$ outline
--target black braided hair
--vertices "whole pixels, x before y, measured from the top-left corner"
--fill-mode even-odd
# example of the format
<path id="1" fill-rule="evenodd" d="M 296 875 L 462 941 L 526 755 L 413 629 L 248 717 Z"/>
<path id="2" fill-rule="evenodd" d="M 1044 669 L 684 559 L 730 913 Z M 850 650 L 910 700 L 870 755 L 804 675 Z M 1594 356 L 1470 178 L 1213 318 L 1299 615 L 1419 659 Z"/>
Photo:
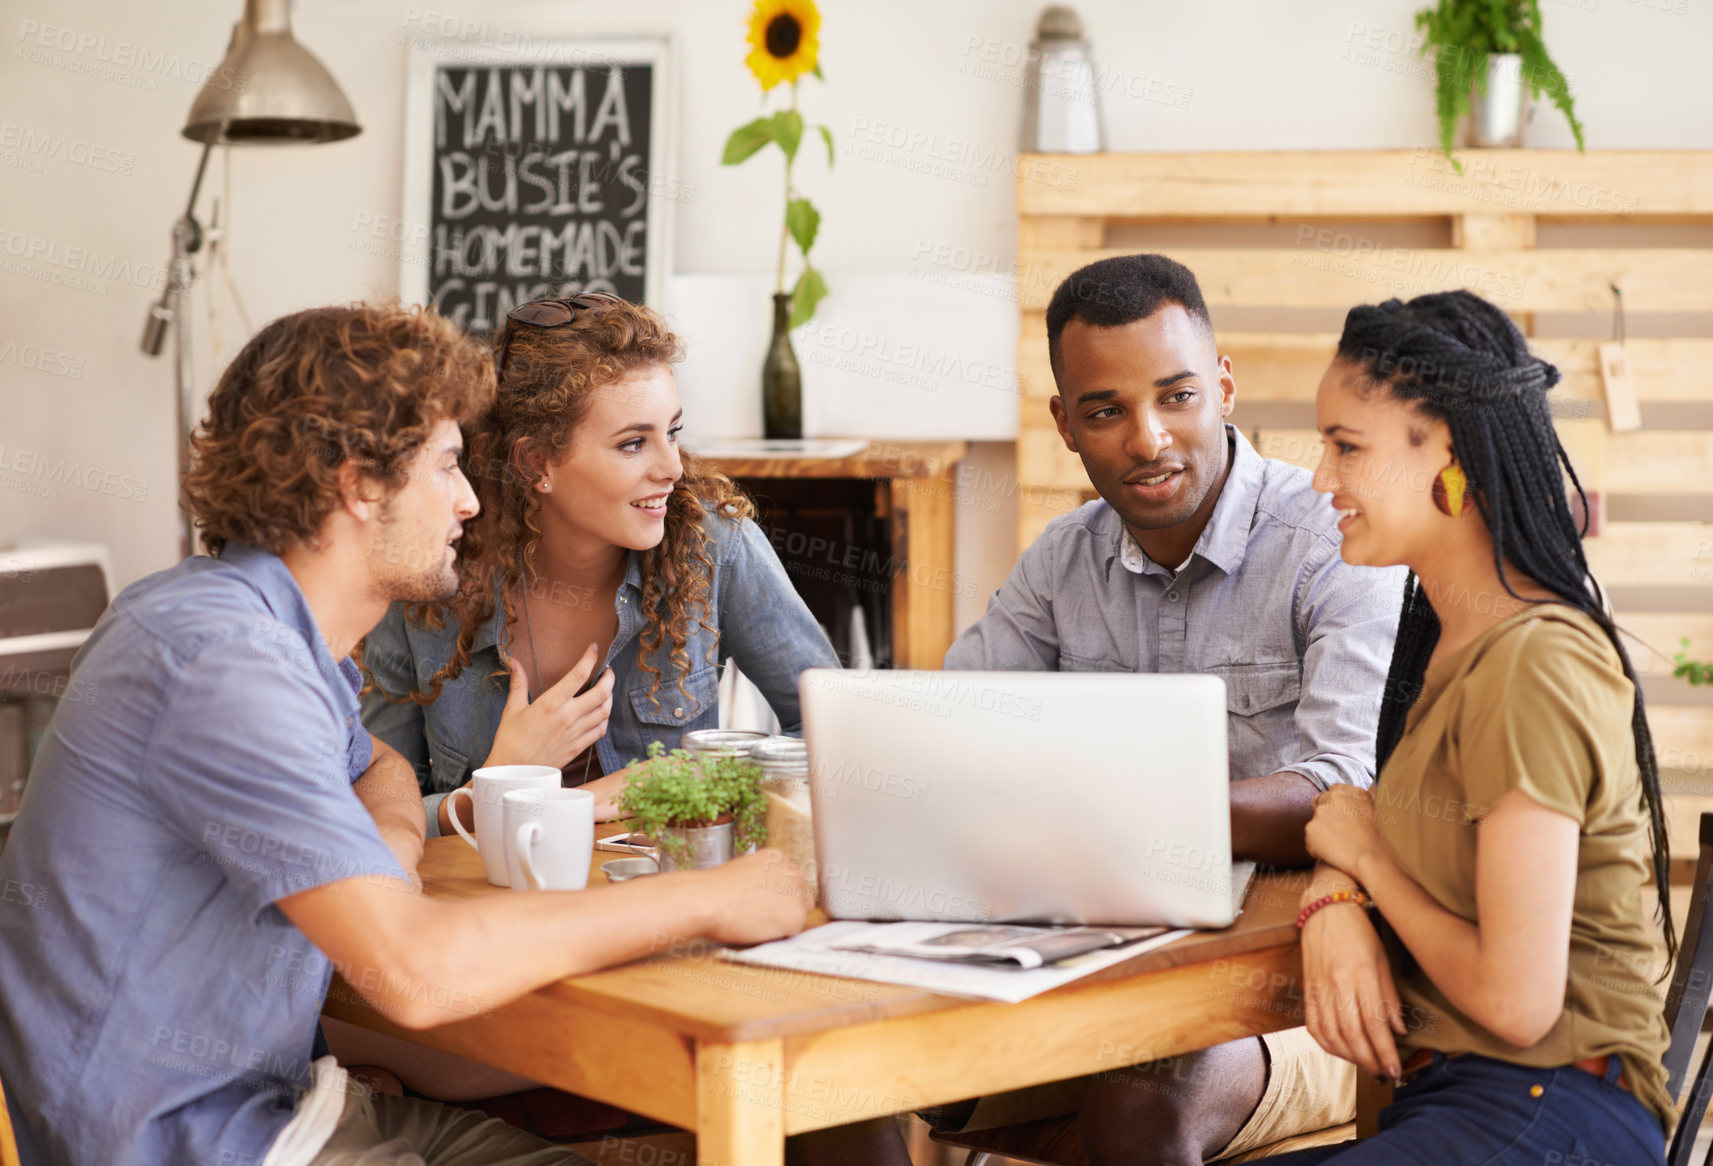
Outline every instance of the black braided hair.
<path id="1" fill-rule="evenodd" d="M 1468 480 L 1468 492 L 1491 533 L 1496 568 L 1506 591 L 1521 600 L 1507 575 L 1507 563 L 1554 594 L 1556 602 L 1584 612 L 1605 630 L 1636 692 L 1631 723 L 1644 803 L 1650 823 L 1652 860 L 1669 959 L 1676 959 L 1676 937 L 1669 906 L 1669 853 L 1656 760 L 1636 673 L 1588 569 L 1577 523 L 1572 516 L 1559 468 L 1566 470 L 1587 515 L 1587 498 L 1554 429 L 1546 392 L 1560 380 L 1557 368 L 1529 353 L 1525 338 L 1505 313 L 1479 296 L 1461 290 L 1356 307 L 1348 313 L 1336 355 L 1362 372 L 1370 383 L 1448 423 L 1454 453 Z M 1440 633 L 1440 622 L 1414 573 L 1407 575 L 1400 624 L 1384 694 L 1376 743 L 1377 769 L 1382 768 L 1398 743 Z"/>

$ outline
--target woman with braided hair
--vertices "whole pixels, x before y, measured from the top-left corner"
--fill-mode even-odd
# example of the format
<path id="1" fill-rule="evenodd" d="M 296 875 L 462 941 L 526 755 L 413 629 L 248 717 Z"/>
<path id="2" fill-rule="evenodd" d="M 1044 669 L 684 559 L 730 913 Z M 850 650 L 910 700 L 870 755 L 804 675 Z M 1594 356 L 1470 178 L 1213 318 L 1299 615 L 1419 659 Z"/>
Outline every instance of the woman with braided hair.
<path id="1" fill-rule="evenodd" d="M 1668 859 L 1656 763 L 1634 673 L 1585 558 L 1562 473 L 1582 492 L 1553 428 L 1546 393 L 1559 379 L 1498 307 L 1460 290 L 1353 309 L 1317 395 L 1317 423 L 1326 444 L 1315 482 L 1341 514 L 1342 556 L 1353 565 L 1407 564 L 1410 573 L 1378 731 L 1379 775 L 1371 791 L 1345 785 L 1319 795 L 1306 842 L 1319 864 L 1300 911 L 1307 1027 L 1322 1047 L 1399 1086 L 1375 1136 L 1361 1143 L 1285 1155 L 1276 1162 L 1660 1162 L 1673 1110 L 1661 1061 L 1668 1039 L 1660 1005 L 1654 921 L 1663 923 L 1667 960 L 1676 954 L 1668 907 Z M 1657 882 L 1657 908 L 1644 905 L 1644 883 Z"/>

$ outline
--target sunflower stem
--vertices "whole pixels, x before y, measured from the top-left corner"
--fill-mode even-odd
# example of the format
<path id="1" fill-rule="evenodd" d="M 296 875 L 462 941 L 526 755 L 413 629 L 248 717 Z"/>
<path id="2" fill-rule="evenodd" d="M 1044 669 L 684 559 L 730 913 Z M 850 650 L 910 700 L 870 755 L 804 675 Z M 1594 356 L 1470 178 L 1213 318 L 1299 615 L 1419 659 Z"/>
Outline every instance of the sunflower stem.
<path id="1" fill-rule="evenodd" d="M 791 173 L 794 160 L 792 156 L 787 155 L 785 160 L 784 183 L 785 196 L 784 205 L 786 213 L 782 218 L 782 225 L 776 277 L 776 294 L 783 294 L 788 240 L 789 242 L 789 210 L 792 191 Z M 791 81 L 791 111 L 797 111 L 797 82 Z"/>

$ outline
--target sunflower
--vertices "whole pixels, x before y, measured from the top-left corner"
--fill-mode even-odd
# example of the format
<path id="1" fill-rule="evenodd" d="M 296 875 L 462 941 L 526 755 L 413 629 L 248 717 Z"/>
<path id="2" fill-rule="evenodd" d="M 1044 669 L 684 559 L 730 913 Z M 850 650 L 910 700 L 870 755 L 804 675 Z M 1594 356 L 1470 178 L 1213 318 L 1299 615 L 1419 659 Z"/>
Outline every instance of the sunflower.
<path id="1" fill-rule="evenodd" d="M 813 0 L 757 0 L 750 21 L 748 39 L 752 49 L 745 61 L 765 91 L 782 82 L 794 82 L 805 73 L 813 72 L 817 68 L 819 13 Z"/>

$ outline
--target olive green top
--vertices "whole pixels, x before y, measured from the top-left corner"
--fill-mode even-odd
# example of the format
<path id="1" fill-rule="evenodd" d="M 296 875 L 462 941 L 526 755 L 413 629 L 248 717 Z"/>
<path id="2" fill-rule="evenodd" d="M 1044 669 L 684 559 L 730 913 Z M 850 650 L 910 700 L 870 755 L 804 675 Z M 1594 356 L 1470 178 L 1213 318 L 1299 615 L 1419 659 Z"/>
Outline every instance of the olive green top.
<path id="1" fill-rule="evenodd" d="M 1403 734 L 1374 788 L 1379 832 L 1399 865 L 1446 910 L 1476 923 L 1477 824 L 1497 800 L 1514 789 L 1580 823 L 1580 841 L 1563 1013 L 1545 1037 L 1530 1049 L 1512 1046 L 1457 1010 L 1395 940 L 1390 950 L 1411 1045 L 1451 1053 L 1475 1053 L 1522 1065 L 1552 1067 L 1606 1054 L 1620 1055 L 1629 1089 L 1669 1126 L 1673 1110 L 1661 1061 L 1669 1043 L 1655 961 L 1648 821 L 1640 787 L 1632 726 L 1635 692 L 1607 635 L 1591 617 L 1554 603 L 1528 608 L 1429 668 Z"/>

